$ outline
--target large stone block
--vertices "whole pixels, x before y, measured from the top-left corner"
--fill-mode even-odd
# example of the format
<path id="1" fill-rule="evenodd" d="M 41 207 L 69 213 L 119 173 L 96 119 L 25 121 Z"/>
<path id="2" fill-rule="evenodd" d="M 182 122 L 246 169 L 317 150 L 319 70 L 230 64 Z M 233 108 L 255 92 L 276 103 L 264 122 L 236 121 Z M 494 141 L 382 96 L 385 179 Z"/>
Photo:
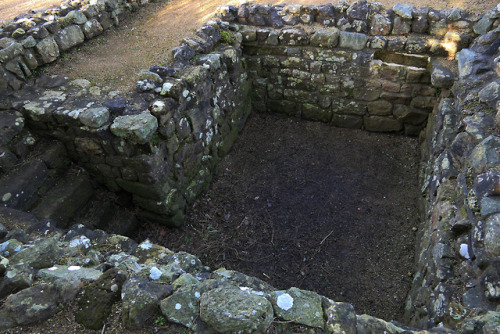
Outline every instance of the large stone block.
<path id="1" fill-rule="evenodd" d="M 342 48 L 346 48 L 354 50 L 361 50 L 365 47 L 368 40 L 367 36 L 365 34 L 342 31 L 340 35 L 340 47 Z"/>
<path id="2" fill-rule="evenodd" d="M 120 116 L 116 118 L 110 128 L 111 132 L 116 136 L 142 144 L 146 143 L 151 140 L 158 127 L 158 120 L 148 112 L 143 114 L 134 115 Z"/>
<path id="3" fill-rule="evenodd" d="M 83 43 L 85 38 L 83 33 L 79 26 L 75 25 L 71 25 L 63 29 L 56 34 L 55 39 L 60 49 L 63 51 L 67 50 L 76 45 Z"/>
<path id="4" fill-rule="evenodd" d="M 364 125 L 365 129 L 369 131 L 380 132 L 395 132 L 403 130 L 403 124 L 399 121 L 395 119 L 387 117 L 377 116 L 364 116 Z"/>
<path id="5" fill-rule="evenodd" d="M 322 29 L 315 32 L 311 37 L 310 44 L 314 46 L 326 47 L 327 48 L 332 48 L 337 46 L 340 34 L 339 29 L 332 27 L 333 28 Z"/>
<path id="6" fill-rule="evenodd" d="M 36 49 L 41 58 L 44 63 L 50 63 L 54 61 L 58 58 L 60 53 L 59 48 L 55 40 L 52 36 L 48 36 L 50 37 L 47 37 L 41 41 L 36 45 Z"/>

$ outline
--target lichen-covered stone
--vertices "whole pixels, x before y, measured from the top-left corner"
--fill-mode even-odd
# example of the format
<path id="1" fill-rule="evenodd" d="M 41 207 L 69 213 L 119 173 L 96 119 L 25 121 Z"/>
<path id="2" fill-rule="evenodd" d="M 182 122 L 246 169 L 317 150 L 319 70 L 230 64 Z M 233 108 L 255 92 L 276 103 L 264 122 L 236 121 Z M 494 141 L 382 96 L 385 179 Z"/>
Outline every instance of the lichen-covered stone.
<path id="1" fill-rule="evenodd" d="M 314 46 L 318 46 L 328 48 L 332 48 L 337 46 L 340 34 L 339 28 L 331 27 L 333 28 L 322 29 L 317 31 L 311 36 L 310 40 L 310 44 Z"/>
<path id="2" fill-rule="evenodd" d="M 483 172 L 500 164 L 500 155 L 498 154 L 498 150 L 500 147 L 500 137 L 493 135 L 491 135 L 478 144 L 471 154 L 471 165 L 477 173 Z"/>
<path id="3" fill-rule="evenodd" d="M 200 315 L 201 319 L 218 332 L 223 333 L 236 333 L 234 332 L 247 333 L 263 332 L 268 328 L 272 321 L 273 317 L 273 309 L 271 303 L 265 298 L 261 296 L 261 292 L 251 290 L 247 288 L 227 287 L 222 287 L 206 292 L 201 296 L 200 305 Z"/>
<path id="4" fill-rule="evenodd" d="M 342 31 L 340 34 L 340 45 L 338 45 L 342 48 L 346 48 L 354 50 L 361 50 L 365 47 L 368 40 L 367 36 L 365 34 L 357 33 Z"/>
<path id="5" fill-rule="evenodd" d="M 326 298 L 322 298 L 323 305 L 326 322 L 325 328 L 328 333 L 338 333 L 353 334 L 357 333 L 356 324 L 357 320 L 356 318 L 356 314 L 352 305 L 345 303 L 338 303 Z"/>
<path id="6" fill-rule="evenodd" d="M 158 127 L 157 119 L 148 112 L 146 112 L 141 114 L 135 115 L 120 116 L 116 118 L 110 128 L 111 132 L 116 136 L 142 144 L 146 143 L 151 140 Z"/>
<path id="7" fill-rule="evenodd" d="M 154 283 L 149 281 L 137 278 L 130 278 L 123 284 L 122 291 L 122 308 L 123 316 L 122 321 L 125 327 L 130 328 L 139 328 L 151 324 L 160 315 L 160 311 L 158 305 L 160 301 L 168 296 L 172 293 L 173 289 L 171 286 Z"/>
<path id="8" fill-rule="evenodd" d="M 59 48 L 55 40 L 52 36 L 49 36 L 44 39 L 37 44 L 36 47 L 37 52 L 39 53 L 41 58 L 44 63 L 50 63 L 54 61 L 58 58 L 60 53 Z"/>
<path id="9" fill-rule="evenodd" d="M 99 128 L 108 123 L 110 117 L 110 113 L 107 107 L 99 107 L 97 108 L 90 108 L 83 111 L 79 114 L 79 120 L 85 125 L 92 128 Z"/>
<path id="10" fill-rule="evenodd" d="M 323 328 L 325 324 L 323 318 L 323 313 L 322 304 L 320 296 L 313 292 L 302 290 L 295 288 L 290 288 L 289 290 L 283 291 L 276 291 L 271 294 L 271 300 L 276 316 L 286 321 L 291 321 L 312 327 Z"/>
<path id="11" fill-rule="evenodd" d="M 58 32 L 56 36 L 55 35 L 55 40 L 59 46 L 60 50 L 64 51 L 69 49 L 74 46 L 83 43 L 85 38 L 83 33 L 79 26 L 75 25 L 71 25 Z"/>

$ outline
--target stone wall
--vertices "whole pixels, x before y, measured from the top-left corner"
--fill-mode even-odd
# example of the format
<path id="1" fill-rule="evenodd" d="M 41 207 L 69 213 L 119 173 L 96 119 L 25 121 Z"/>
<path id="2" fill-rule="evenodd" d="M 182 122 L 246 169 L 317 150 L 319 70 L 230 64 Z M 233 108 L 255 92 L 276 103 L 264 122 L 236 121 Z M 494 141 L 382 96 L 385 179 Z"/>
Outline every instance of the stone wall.
<path id="1" fill-rule="evenodd" d="M 126 98 L 122 96 L 96 96 L 96 87 L 89 88 L 89 82 L 79 80 L 58 86 L 57 79 L 43 77 L 37 80 L 33 86 L 12 98 L 10 112 L 21 112 L 28 127 L 39 135 L 55 138 L 64 143 L 71 157 L 92 174 L 95 180 L 114 191 L 123 190 L 132 194 L 134 204 L 142 209 L 139 215 L 150 220 L 177 227 L 183 222 L 185 209 L 209 184 L 213 170 L 219 158 L 227 153 L 250 112 L 249 89 L 238 48 L 220 43 L 219 27 L 214 23 L 203 27 L 198 32 L 205 34 L 208 45 L 207 51 L 215 50 L 199 57 L 190 64 L 175 68 L 153 66 L 139 74 L 138 90 L 143 94 Z"/>
<path id="2" fill-rule="evenodd" d="M 72 0 L 58 7 L 54 7 L 36 13 L 21 15 L 12 20 L 1 22 L 0 29 L 0 94 L 9 88 L 16 90 L 21 88 L 25 79 L 31 77 L 38 67 L 51 63 L 62 56 L 64 52 L 102 34 L 106 30 L 118 25 L 123 18 L 130 12 L 135 11 L 150 0 Z"/>
<path id="3" fill-rule="evenodd" d="M 420 228 L 421 236 L 416 256 L 417 270 L 406 307 L 406 317 L 411 325 L 422 327 L 433 326 L 440 323 L 465 333 L 475 333 L 489 317 L 484 315 L 482 321 L 471 321 L 467 319 L 475 314 L 487 314 L 488 310 L 498 310 L 500 299 L 498 287 L 500 280 L 499 256 L 500 234 L 500 84 L 498 67 L 495 61 L 499 54 L 498 46 L 492 51 L 491 42 L 499 40 L 500 30 L 496 29 L 477 38 L 469 49 L 462 50 L 457 56 L 459 76 L 448 97 L 443 97 L 435 107 L 423 136 L 421 173 L 420 178 L 424 219 Z"/>
<path id="4" fill-rule="evenodd" d="M 130 192 L 145 218 L 173 225 L 181 224 L 184 208 L 209 184 L 214 164 L 229 150 L 251 109 L 280 112 L 339 125 L 377 131 L 402 131 L 415 136 L 428 122 L 422 138 L 422 220 L 413 287 L 406 305 L 406 320 L 411 327 L 434 328 L 432 332 L 491 333 L 499 326 L 500 278 L 500 203 L 499 198 L 500 130 L 498 64 L 500 32 L 498 7 L 479 18 L 460 10 L 438 11 L 398 4 L 385 12 L 379 5 L 358 1 L 350 5 L 298 6 L 245 5 L 221 8 L 222 21 L 210 21 L 197 32 L 200 39 L 186 39 L 173 52 L 174 62 L 171 67 L 153 66 L 139 74 L 138 94 L 132 97 L 108 96 L 102 99 L 82 80 L 67 85 L 55 84 L 58 78 L 38 78 L 32 91 L 8 95 L 2 106 L 14 127 L 25 127 L 38 134 L 51 136 L 63 142 L 72 158 L 90 170 L 94 178 L 112 189 Z M 194 257 L 145 242 L 136 246 L 131 240 L 76 226 L 67 233 L 43 226 L 24 239 L 36 238 L 40 230 L 54 239 L 29 245 L 6 235 L 0 264 L 5 276 L 3 286 L 21 281 L 23 290 L 8 297 L 9 302 L 0 309 L 0 326 L 8 327 L 32 321 L 18 322 L 14 316 L 25 298 L 34 298 L 45 290 L 54 292 L 51 312 L 33 315 L 35 320 L 57 311 L 60 303 L 76 293 L 75 278 L 67 278 L 68 284 L 54 283 L 67 273 L 87 266 L 94 270 L 80 280 L 92 281 L 97 278 L 120 282 L 112 292 L 121 291 L 125 326 L 139 327 L 161 312 L 167 320 L 199 332 L 264 331 L 273 317 L 311 327 L 311 332 L 382 333 L 417 332 L 403 326 L 367 316 L 356 315 L 349 304 L 336 303 L 314 293 L 293 288 L 281 292 L 256 279 L 222 269 L 211 272 Z M 49 260 L 34 262 L 30 258 L 37 253 L 50 255 Z M 227 314 L 243 313 L 251 315 L 228 320 Z M 64 272 L 51 280 L 50 271 Z M 47 269 L 52 263 L 67 267 Z M 33 281 L 32 270 L 40 276 Z M 10 83 L 8 90 L 20 87 Z"/>
<path id="5" fill-rule="evenodd" d="M 457 8 L 451 11 L 438 11 L 428 8 L 417 9 L 407 4 L 397 4 L 392 10 L 385 10 L 378 4 L 359 1 L 350 4 L 312 6 L 290 5 L 273 6 L 244 4 L 238 7 L 228 6 L 220 10 L 220 17 L 234 24 L 232 28 L 243 35 L 243 52 L 253 87 L 252 97 L 254 110 L 284 113 L 306 119 L 327 122 L 339 127 L 362 128 L 371 131 L 401 131 L 416 136 L 424 126 L 428 114 L 432 109 L 441 87 L 451 85 L 453 78 L 453 65 L 449 62 L 447 71 L 436 75 L 431 86 L 430 65 L 442 58 L 453 59 L 455 53 L 467 46 L 474 37 L 487 31 L 497 24 L 498 13 L 494 11 L 480 18 Z"/>

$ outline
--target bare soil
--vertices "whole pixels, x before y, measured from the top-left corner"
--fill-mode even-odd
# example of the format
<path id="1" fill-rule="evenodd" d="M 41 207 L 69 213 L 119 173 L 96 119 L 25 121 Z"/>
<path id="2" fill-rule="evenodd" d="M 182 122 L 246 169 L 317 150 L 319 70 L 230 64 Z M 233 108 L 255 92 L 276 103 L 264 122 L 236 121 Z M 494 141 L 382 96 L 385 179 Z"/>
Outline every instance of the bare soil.
<path id="1" fill-rule="evenodd" d="M 263 279 L 277 288 L 287 289 L 292 286 L 315 291 L 336 301 L 345 301 L 353 304 L 357 312 L 366 313 L 387 319 L 401 320 L 405 298 L 411 284 L 414 260 L 415 232 L 419 222 L 417 178 L 419 151 L 417 140 L 396 135 L 378 134 L 354 130 L 333 128 L 321 123 L 298 121 L 273 115 L 253 114 L 230 154 L 218 166 L 218 171 L 210 188 L 193 206 L 183 227 L 176 229 L 170 229 L 155 225 L 145 225 L 141 232 L 140 239 L 146 238 L 177 251 L 184 250 L 201 258 L 203 262 L 213 268 L 226 267 Z"/>

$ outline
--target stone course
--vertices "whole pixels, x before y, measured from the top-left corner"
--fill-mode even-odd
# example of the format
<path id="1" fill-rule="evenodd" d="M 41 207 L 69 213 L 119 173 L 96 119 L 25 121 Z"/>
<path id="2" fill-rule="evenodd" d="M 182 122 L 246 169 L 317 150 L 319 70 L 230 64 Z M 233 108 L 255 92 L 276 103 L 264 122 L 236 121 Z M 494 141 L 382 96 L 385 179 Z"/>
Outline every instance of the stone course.
<path id="1" fill-rule="evenodd" d="M 88 328 L 99 329 L 114 303 L 121 300 L 124 326 L 134 328 L 150 324 L 159 316 L 200 333 L 265 332 L 275 317 L 318 333 L 492 333 L 500 327 L 500 199 L 500 115 L 499 6 L 479 18 L 460 9 L 441 11 L 398 4 L 389 10 L 365 1 L 320 6 L 247 4 L 221 7 L 218 20 L 210 21 L 197 31 L 199 39 L 187 38 L 172 53 L 174 61 L 170 67 L 154 65 L 138 74 L 137 93 L 127 97 L 84 81 L 42 76 L 27 81 L 36 66 L 53 61 L 64 51 L 118 23 L 126 8 L 139 8 L 137 1 L 93 1 L 74 7 L 62 7 L 56 12 L 12 22 L 2 28 L 0 43 L 0 106 L 2 127 L 0 165 L 0 192 L 5 217 L 23 217 L 32 227 L 11 232 L 0 226 L 0 295 L 7 298 L 0 308 L 0 328 L 7 328 L 43 320 L 74 299 L 84 286 L 77 320 Z M 82 205 L 71 195 L 72 185 L 65 194 L 43 190 L 69 157 L 87 170 L 92 178 L 112 191 L 129 192 L 142 218 L 174 226 L 181 224 L 186 207 L 208 186 L 216 162 L 229 151 L 252 108 L 258 112 L 276 112 L 339 126 L 420 136 L 422 144 L 421 185 L 422 218 L 413 287 L 406 302 L 405 322 L 409 327 L 356 313 L 352 306 L 295 288 L 280 291 L 257 279 L 227 269 L 209 270 L 194 256 L 145 241 L 139 245 L 129 238 L 75 225 L 66 231 L 71 216 L 48 206 L 56 198 L 68 198 L 75 210 Z M 39 140 L 39 135 L 57 139 L 60 145 L 51 146 L 42 158 L 17 167 Z M 89 195 L 93 191 L 86 174 L 71 181 Z M 230 45 L 221 40 L 221 31 L 232 37 Z M 48 203 L 31 211 L 35 202 Z"/>

